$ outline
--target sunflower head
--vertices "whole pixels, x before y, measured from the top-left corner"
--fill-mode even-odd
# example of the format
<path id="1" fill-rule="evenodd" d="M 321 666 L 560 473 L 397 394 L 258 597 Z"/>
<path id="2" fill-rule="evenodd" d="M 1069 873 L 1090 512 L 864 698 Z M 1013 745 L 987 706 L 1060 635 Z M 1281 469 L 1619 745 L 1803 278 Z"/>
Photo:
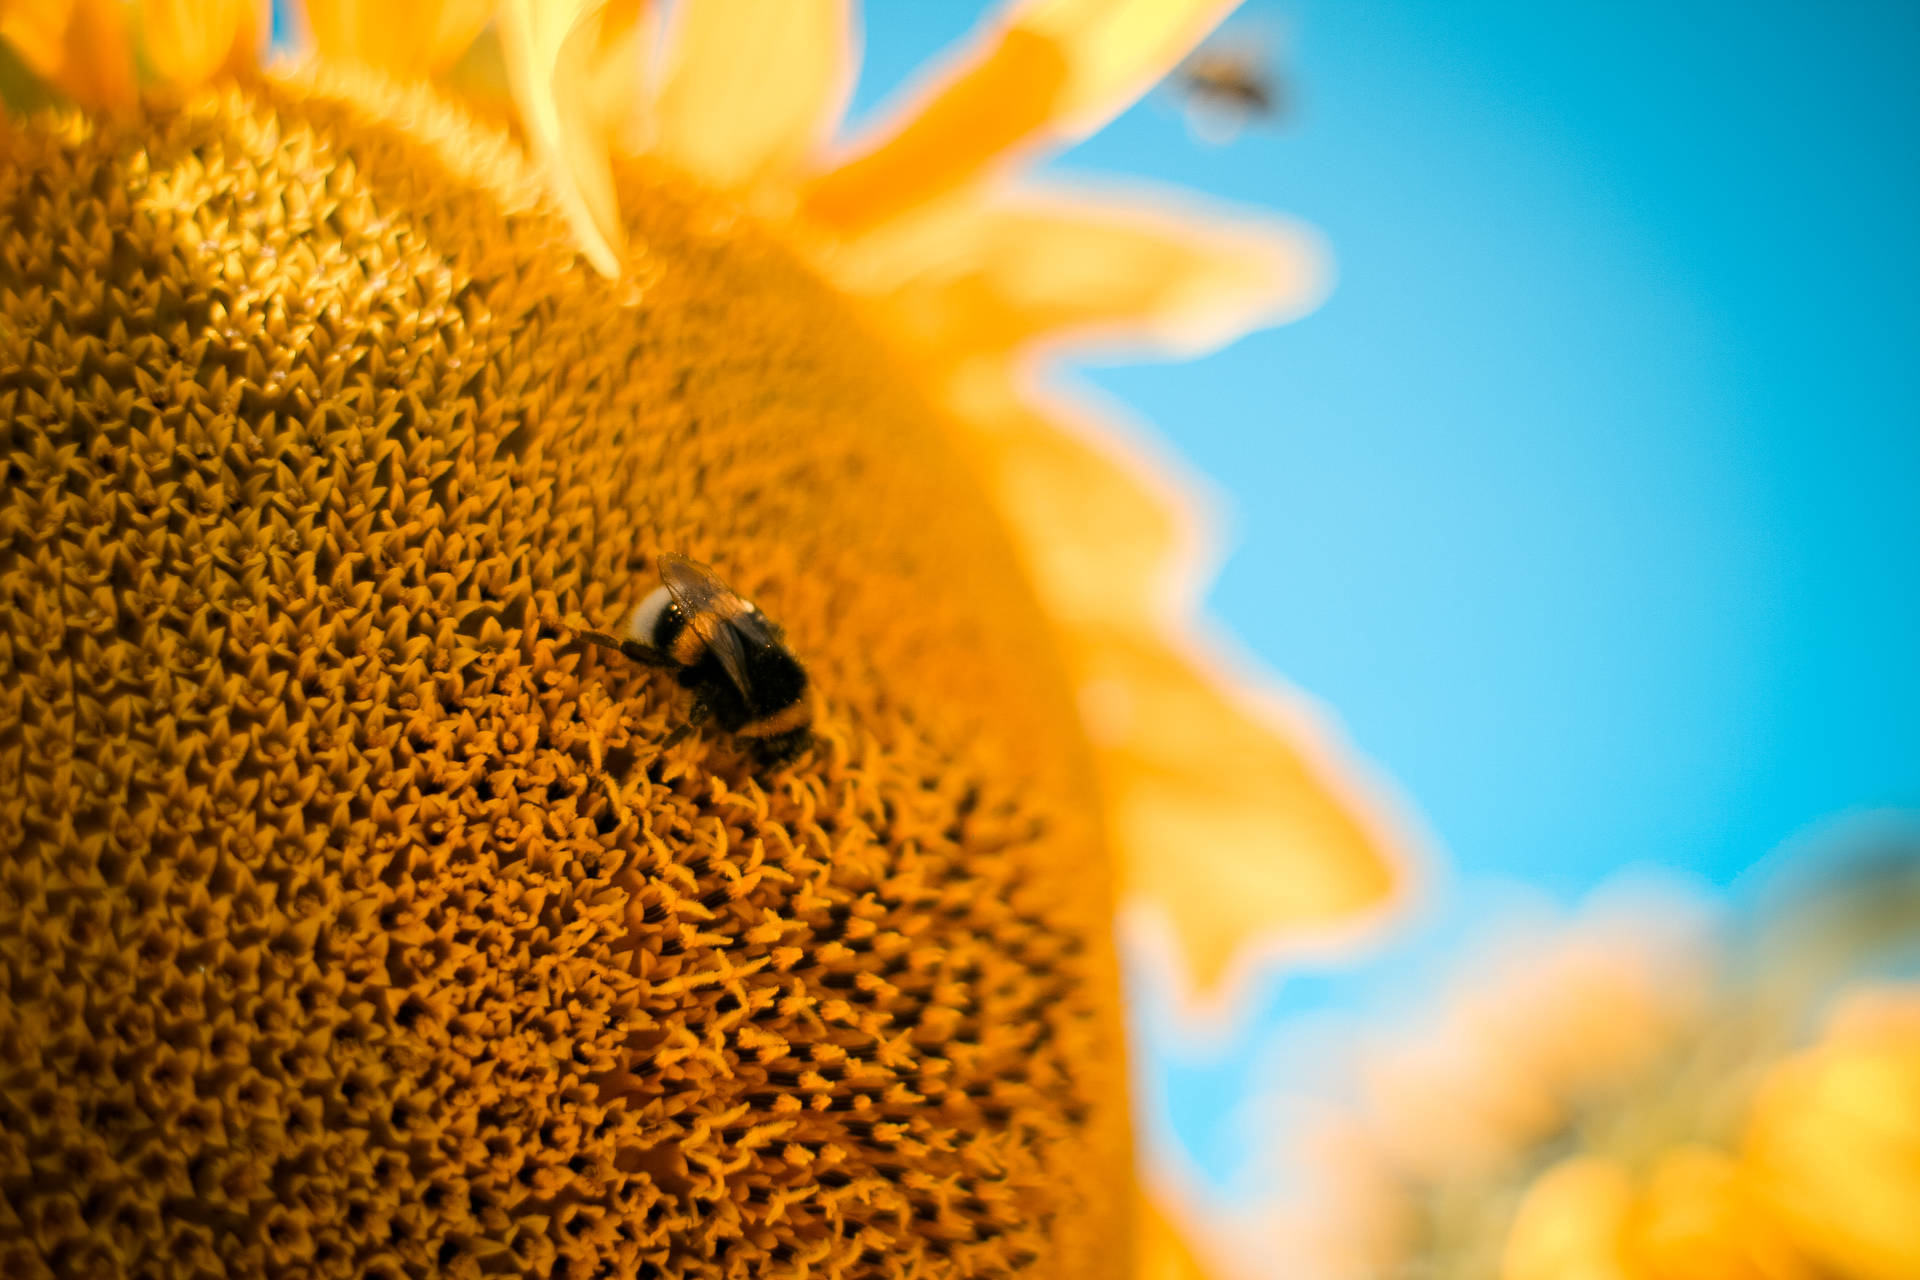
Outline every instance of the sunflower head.
<path id="1" fill-rule="evenodd" d="M 900 265 L 942 218 L 983 265 L 938 272 L 981 298 L 1007 226 L 1059 234 L 1059 208 L 965 215 L 968 180 L 1017 137 L 982 133 L 955 172 L 926 171 L 943 115 L 842 171 L 794 176 L 816 130 L 726 128 L 698 74 L 715 32 L 687 11 L 676 65 L 643 121 L 608 52 L 640 48 L 644 6 L 311 5 L 319 63 L 266 78 L 249 66 L 260 24 L 252 6 L 75 3 L 0 13 L 0 36 L 50 108 L 0 121 L 0 668 L 0 944 L 10 981 L 0 1002 L 1 1272 L 376 1275 L 1122 1275 L 1130 1264 L 1132 1186 L 1112 921 L 1116 886 L 1144 862 L 1126 832 L 1192 841 L 1173 819 L 1193 777 L 1155 757 L 1150 725 L 1088 741 L 1076 690 L 1104 663 L 1170 707 L 1238 734 L 1197 838 L 1244 850 L 1247 796 L 1278 777 L 1325 848 L 1368 848 L 1359 818 L 1307 784 L 1317 769 L 1192 674 L 1135 587 L 1118 613 L 1042 606 L 1048 571 L 1007 488 L 1083 457 L 1082 509 L 1115 492 L 1114 469 L 1007 399 L 1015 380 L 981 368 L 1008 355 Z M 671 676 L 583 643 L 653 589 L 666 552 L 707 563 L 781 625 L 814 690 L 812 749 L 776 769 L 716 725 L 685 735 L 689 695 Z M 1072 6 L 1043 6 L 980 57 L 992 76 L 1043 53 L 1061 65 L 1036 119 L 1082 125 L 1100 86 L 1133 81 L 1139 60 Z M 1315 881 L 1242 895 L 1293 919 L 1378 892 L 1372 853 Z M 513 123 L 420 77 L 483 82 L 498 67 L 521 104 Z M 783 47 L 844 49 L 845 12 L 815 4 Z M 768 83 L 769 98 L 831 96 L 826 72 Z M 1133 254 L 1159 232 L 1126 217 L 1107 242 Z M 1006 427 L 989 447 L 963 409 L 986 402 Z M 929 206 L 910 227 L 888 203 L 915 189 Z M 1169 520 L 1147 504 L 1153 555 Z"/>
<path id="2" fill-rule="evenodd" d="M 634 275 L 617 284 L 573 269 L 564 226 L 537 209 L 510 146 L 416 95 L 321 79 L 296 88 L 233 91 L 123 126 L 75 120 L 16 129 L 5 179 L 11 658 L 24 769 L 14 811 L 37 880 L 7 915 L 53 1003 L 88 989 L 85 1011 L 19 999 L 54 1035 L 16 1037 L 9 1115 L 39 1145 L 86 1136 L 150 1229 L 98 1236 L 143 1256 L 170 1203 L 205 1194 L 255 1247 L 274 1251 L 277 1167 L 313 1169 L 299 1230 L 327 1259 L 446 1266 L 509 1238 L 518 1263 L 724 1268 L 728 1256 L 843 1268 L 914 1255 L 961 1273 L 1101 1258 L 1126 1153 L 1112 976 L 1088 772 L 1064 716 L 1062 685 L 1007 545 L 925 403 L 896 381 L 837 300 L 771 245 L 651 166 L 633 161 L 619 175 Z M 687 707 L 671 680 L 569 642 L 561 620 L 618 618 L 669 547 L 708 558 L 782 623 L 822 694 L 817 747 L 799 767 L 768 776 L 720 732 L 657 749 Z M 66 1130 L 41 1093 L 97 1108 L 108 1085 L 130 1085 L 142 1141 Z M 94 1037 L 155 997 L 189 1007 L 109 1050 Z M 275 1118 L 236 1153 L 249 1114 Z M 94 1189 L 54 1183 L 33 1204 Z"/>

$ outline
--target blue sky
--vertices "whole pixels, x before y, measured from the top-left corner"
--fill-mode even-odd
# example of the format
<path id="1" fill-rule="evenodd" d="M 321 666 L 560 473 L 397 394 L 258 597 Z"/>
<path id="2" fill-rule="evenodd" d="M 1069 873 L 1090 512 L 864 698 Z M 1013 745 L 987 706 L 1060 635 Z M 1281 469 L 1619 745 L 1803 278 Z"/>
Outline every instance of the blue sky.
<path id="1" fill-rule="evenodd" d="M 1320 227 L 1335 249 L 1340 280 L 1321 311 L 1191 364 L 1090 369 L 1084 376 L 1149 420 L 1229 500 L 1229 553 L 1209 606 L 1256 654 L 1335 712 L 1357 746 L 1393 776 L 1441 844 L 1445 873 L 1407 942 L 1353 971 L 1273 976 L 1232 1045 L 1200 1058 L 1181 1050 L 1176 1026 L 1143 1009 L 1145 1127 L 1168 1131 L 1224 1187 L 1244 1156 L 1233 1122 L 1271 1036 L 1301 1010 L 1373 1002 L 1426 980 L 1518 884 L 1569 905 L 1631 865 L 1667 868 L 1713 890 L 1736 890 L 1768 853 L 1813 825 L 1865 809 L 1920 808 L 1920 152 L 1920 8 L 1896 3 L 1561 5 L 1253 2 L 1232 21 L 1274 40 L 1297 105 L 1285 122 L 1219 147 L 1197 144 L 1168 96 L 1156 94 L 1051 166 L 1059 174 L 1133 174 L 1288 213 Z M 871 3 L 856 117 L 979 18 L 981 3 Z"/>

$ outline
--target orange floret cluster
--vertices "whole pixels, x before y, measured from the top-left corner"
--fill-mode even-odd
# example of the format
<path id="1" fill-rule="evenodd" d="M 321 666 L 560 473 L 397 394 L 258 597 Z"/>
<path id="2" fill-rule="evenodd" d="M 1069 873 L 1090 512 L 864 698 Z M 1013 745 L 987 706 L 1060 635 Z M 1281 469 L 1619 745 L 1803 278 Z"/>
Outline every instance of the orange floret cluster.
<path id="1" fill-rule="evenodd" d="M 0 123 L 0 1276 L 1120 1276 L 1131 1171 L 1105 849 L 1064 679 L 1005 538 L 930 409 L 827 291 L 763 234 L 639 161 L 619 173 L 630 258 L 615 282 L 584 270 L 513 144 L 422 96 L 339 80 L 231 91 L 119 124 L 72 115 Z M 667 549 L 708 562 L 782 624 L 818 690 L 817 745 L 794 768 L 769 775 L 711 727 L 662 752 L 687 703 L 668 676 L 575 644 L 565 624 L 617 625 Z"/>

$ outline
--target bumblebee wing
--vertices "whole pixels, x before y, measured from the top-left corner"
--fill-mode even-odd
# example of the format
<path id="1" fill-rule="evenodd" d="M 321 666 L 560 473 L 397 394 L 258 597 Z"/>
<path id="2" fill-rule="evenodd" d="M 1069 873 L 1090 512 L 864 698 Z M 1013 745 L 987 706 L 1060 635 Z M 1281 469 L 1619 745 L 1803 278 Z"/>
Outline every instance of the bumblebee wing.
<path id="1" fill-rule="evenodd" d="M 726 634 L 723 646 L 714 646 L 755 716 L 774 713 L 789 707 L 802 697 L 807 681 L 804 670 L 783 643 L 777 628 L 756 610 L 729 619 L 720 629 Z M 736 658 L 743 664 L 737 671 L 732 664 Z"/>
<path id="2" fill-rule="evenodd" d="M 675 603 L 689 619 L 711 612 L 729 612 L 720 606 L 735 594 L 709 567 L 672 553 L 662 553 L 656 560 L 662 583 Z"/>
<path id="3" fill-rule="evenodd" d="M 702 627 L 702 635 L 707 644 L 709 652 L 713 653 L 749 707 L 756 707 L 756 699 L 749 675 L 748 637 L 736 623 L 709 618 L 701 620 L 710 624 L 710 635 L 707 627 Z"/>
<path id="4" fill-rule="evenodd" d="M 709 567 L 674 554 L 662 553 L 657 560 L 662 582 L 693 630 L 720 663 L 725 672 L 750 706 L 754 701 L 749 675 L 748 638 L 736 625 L 753 616 L 733 592 Z"/>

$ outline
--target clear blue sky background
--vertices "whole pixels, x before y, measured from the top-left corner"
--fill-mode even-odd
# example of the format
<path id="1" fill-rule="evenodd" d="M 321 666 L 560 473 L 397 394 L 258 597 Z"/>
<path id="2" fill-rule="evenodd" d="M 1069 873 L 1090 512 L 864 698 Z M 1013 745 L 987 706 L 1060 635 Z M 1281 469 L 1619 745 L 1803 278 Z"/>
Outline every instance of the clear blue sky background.
<path id="1" fill-rule="evenodd" d="M 1299 1011 L 1370 1000 L 1426 978 L 1516 880 L 1570 904 L 1629 863 L 1673 867 L 1730 892 L 1766 853 L 1815 822 L 1870 807 L 1920 807 L 1920 50 L 1920 7 L 1885 1 L 1569 5 L 1255 0 L 1234 21 L 1273 37 L 1296 103 L 1287 121 L 1219 148 L 1196 144 L 1167 95 L 1153 96 L 1051 167 L 1061 173 L 1131 173 L 1298 215 L 1325 231 L 1338 257 L 1338 288 L 1317 314 L 1190 365 L 1093 369 L 1091 380 L 1137 409 L 1230 497 L 1232 547 L 1210 606 L 1258 655 L 1337 712 L 1357 746 L 1395 777 L 1440 842 L 1449 869 L 1407 943 L 1356 971 L 1273 977 L 1230 1046 L 1196 1057 L 1152 1008 L 1142 1010 L 1145 1130 L 1174 1137 L 1223 1190 L 1248 1154 L 1233 1116 L 1255 1081 L 1262 1046 Z M 977 0 L 870 3 L 857 120 L 984 12 Z"/>

